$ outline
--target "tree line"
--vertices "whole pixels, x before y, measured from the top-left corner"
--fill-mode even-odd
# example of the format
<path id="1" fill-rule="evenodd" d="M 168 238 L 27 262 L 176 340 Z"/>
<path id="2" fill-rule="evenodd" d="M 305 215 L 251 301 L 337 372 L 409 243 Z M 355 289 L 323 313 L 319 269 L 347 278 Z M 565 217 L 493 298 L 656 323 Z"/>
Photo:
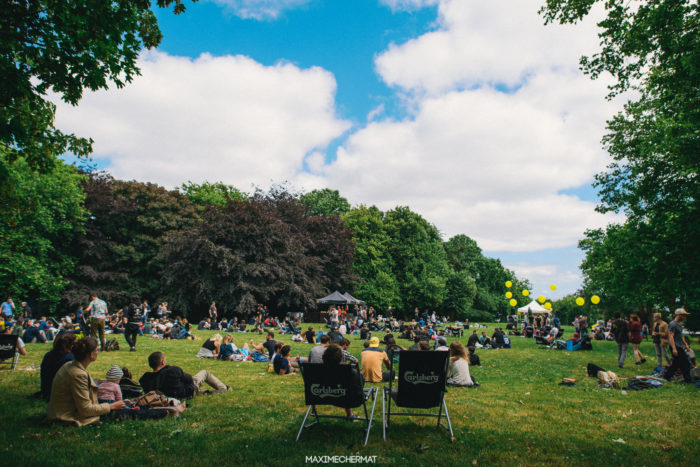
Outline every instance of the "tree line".
<path id="1" fill-rule="evenodd" d="M 60 161 L 39 174 L 21 156 L 7 167 L 9 176 L 0 191 L 3 206 L 0 230 L 0 287 L 6 294 L 37 301 L 49 312 L 67 313 L 86 303 L 89 293 L 95 293 L 116 308 L 126 305 L 134 295 L 156 302 L 166 301 L 179 314 L 195 318 L 204 314 L 213 300 L 224 315 L 247 315 L 261 302 L 277 312 L 316 310 L 316 299 L 336 290 L 349 291 L 384 313 L 390 306 L 395 316 L 412 316 L 415 307 L 462 319 L 490 320 L 510 311 L 503 295 L 503 283 L 510 279 L 526 289 L 530 284 L 519 280 L 496 259 L 485 257 L 474 240 L 462 234 L 443 242 L 438 229 L 406 206 L 384 212 L 373 206 L 351 207 L 337 190 L 325 189 L 299 194 L 286 185 L 275 185 L 267 191 L 257 190 L 249 195 L 222 183 L 183 184 L 178 190 L 169 190 L 151 183 L 118 180 L 105 173 L 84 173 Z"/>

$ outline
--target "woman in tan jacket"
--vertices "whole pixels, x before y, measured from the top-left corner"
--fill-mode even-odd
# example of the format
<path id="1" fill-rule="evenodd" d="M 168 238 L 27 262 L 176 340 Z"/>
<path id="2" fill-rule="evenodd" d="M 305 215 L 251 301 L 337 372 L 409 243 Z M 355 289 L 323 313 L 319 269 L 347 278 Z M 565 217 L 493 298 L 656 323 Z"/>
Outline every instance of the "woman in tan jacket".
<path id="1" fill-rule="evenodd" d="M 653 316 L 654 322 L 652 325 L 652 337 L 657 357 L 658 366 L 663 366 L 662 354 L 666 359 L 667 363 L 671 364 L 667 349 L 669 342 L 668 325 L 661 317 L 661 313 L 655 313 Z"/>
<path id="2" fill-rule="evenodd" d="M 98 344 L 96 339 L 92 337 L 85 337 L 74 344 L 72 350 L 75 360 L 63 365 L 56 374 L 52 385 L 50 401 L 47 408 L 47 420 L 74 423 L 79 426 L 95 423 L 99 421 L 101 415 L 105 415 L 114 410 L 123 409 L 125 405 L 124 401 L 99 404 L 97 394 L 97 385 L 87 371 L 87 367 L 98 358 Z"/>

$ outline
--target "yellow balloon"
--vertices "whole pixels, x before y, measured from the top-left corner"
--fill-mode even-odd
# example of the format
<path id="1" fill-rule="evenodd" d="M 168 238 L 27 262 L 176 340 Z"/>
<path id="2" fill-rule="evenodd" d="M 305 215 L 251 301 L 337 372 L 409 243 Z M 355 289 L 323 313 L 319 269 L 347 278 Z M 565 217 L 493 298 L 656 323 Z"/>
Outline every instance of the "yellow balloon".
<path id="1" fill-rule="evenodd" d="M 585 302 L 584 298 L 580 297 L 579 296 L 576 300 L 576 304 L 579 306 L 583 306 L 585 303 Z"/>
<path id="2" fill-rule="evenodd" d="M 508 291 L 505 295 L 505 297 L 509 299 L 512 298 L 513 295 L 512 292 Z"/>
<path id="3" fill-rule="evenodd" d="M 511 305 L 509 306 L 515 307 L 517 304 L 517 300 L 513 299 L 511 299 L 509 303 Z"/>
<path id="4" fill-rule="evenodd" d="M 544 304 L 544 308 L 548 310 L 549 310 L 553 307 L 552 306 L 550 302 L 548 302 Z"/>
<path id="5" fill-rule="evenodd" d="M 505 283 L 506 287 L 510 288 L 512 286 L 512 282 L 510 281 L 506 281 Z"/>
<path id="6" fill-rule="evenodd" d="M 525 288 L 522 292 L 522 295 L 526 297 L 528 296 L 530 292 L 526 289 Z"/>
<path id="7" fill-rule="evenodd" d="M 539 296 L 538 298 L 538 302 L 542 304 L 543 303 L 547 300 L 546 299 L 544 296 Z"/>
<path id="8" fill-rule="evenodd" d="M 555 284 L 551 284 L 550 287 L 550 288 L 552 291 L 556 290 L 557 286 Z"/>
<path id="9" fill-rule="evenodd" d="M 600 297 L 596 295 L 593 295 L 591 298 L 591 302 L 592 304 L 596 304 L 600 303 Z"/>

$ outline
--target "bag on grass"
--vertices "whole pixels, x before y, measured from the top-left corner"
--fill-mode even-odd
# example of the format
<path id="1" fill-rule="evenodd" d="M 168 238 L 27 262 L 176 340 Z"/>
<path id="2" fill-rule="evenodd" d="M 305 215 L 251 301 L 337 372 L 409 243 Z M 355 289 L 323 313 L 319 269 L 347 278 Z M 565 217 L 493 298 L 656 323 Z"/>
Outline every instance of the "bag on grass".
<path id="1" fill-rule="evenodd" d="M 134 402 L 135 405 L 139 407 L 145 408 L 168 407 L 169 403 L 168 397 L 160 391 L 155 390 L 149 392 L 144 395 L 137 398 Z"/>
<path id="2" fill-rule="evenodd" d="M 105 351 L 117 351 L 120 349 L 119 344 L 116 338 L 112 338 L 112 339 L 107 340 L 105 347 L 106 347 Z"/>
<path id="3" fill-rule="evenodd" d="M 264 354 L 260 352 L 256 351 L 251 354 L 251 360 L 255 362 L 269 362 L 269 358 Z"/>

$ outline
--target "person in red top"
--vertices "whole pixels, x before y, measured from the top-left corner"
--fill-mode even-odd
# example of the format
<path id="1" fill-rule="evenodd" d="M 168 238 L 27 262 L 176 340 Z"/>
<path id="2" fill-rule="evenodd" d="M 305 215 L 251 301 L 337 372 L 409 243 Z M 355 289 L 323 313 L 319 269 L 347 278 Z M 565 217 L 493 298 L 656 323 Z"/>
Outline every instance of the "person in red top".
<path id="1" fill-rule="evenodd" d="M 642 334 L 642 325 L 639 318 L 637 314 L 632 314 L 630 317 L 630 322 L 629 326 L 630 332 L 630 342 L 632 342 L 634 358 L 635 356 L 636 365 L 640 365 L 646 362 L 646 358 L 644 357 L 639 349 L 639 345 L 643 339 Z"/>

